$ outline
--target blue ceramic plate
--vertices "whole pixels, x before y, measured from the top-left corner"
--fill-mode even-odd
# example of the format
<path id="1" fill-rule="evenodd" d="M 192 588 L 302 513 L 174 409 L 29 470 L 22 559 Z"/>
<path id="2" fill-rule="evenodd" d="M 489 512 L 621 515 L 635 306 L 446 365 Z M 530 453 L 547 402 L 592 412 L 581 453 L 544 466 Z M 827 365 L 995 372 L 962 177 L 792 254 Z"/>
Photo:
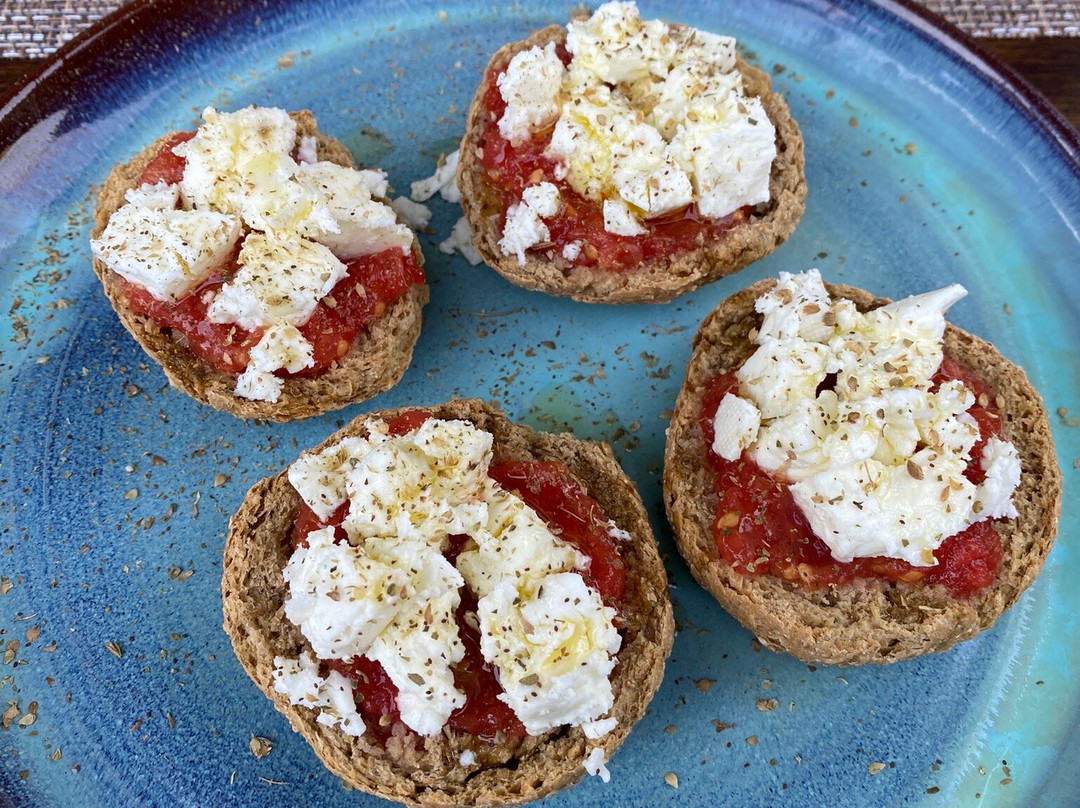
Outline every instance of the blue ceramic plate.
<path id="1" fill-rule="evenodd" d="M 412 367 L 396 390 L 337 414 L 287 426 L 244 423 L 177 394 L 117 322 L 91 272 L 87 241 L 95 191 L 110 169 L 164 131 L 192 126 L 203 105 L 307 107 L 364 162 L 385 167 L 398 190 L 430 172 L 438 155 L 454 149 L 482 68 L 499 45 L 571 15 L 571 2 L 490 8 L 482 2 L 233 2 L 222 4 L 138 3 L 71 48 L 10 100 L 0 121 L 0 312 L 2 427 L 0 434 L 0 709 L 6 709 L 0 750 L 0 806 L 358 806 L 378 801 L 345 790 L 244 675 L 221 628 L 220 564 L 227 521 L 250 486 L 363 410 L 474 395 L 498 400 L 515 419 L 609 441 L 642 491 L 666 556 L 680 626 L 665 681 L 646 716 L 611 763 L 610 785 L 591 779 L 549 800 L 552 808 L 593 805 L 1067 805 L 1080 794 L 1080 679 L 1077 482 L 1078 426 L 1052 416 L 1067 487 L 1060 538 L 1040 579 L 996 628 L 944 655 L 877 669 L 814 668 L 762 649 L 689 578 L 662 515 L 659 479 L 665 428 L 698 322 L 724 297 L 761 278 L 818 265 L 826 277 L 896 297 L 959 281 L 972 292 L 951 317 L 1025 367 L 1050 409 L 1080 411 L 1079 198 L 1076 138 L 1031 94 L 909 7 L 853 1 L 643 2 L 645 13 L 737 35 L 747 55 L 773 74 L 806 138 L 809 208 L 795 236 L 768 260 L 666 306 L 591 307 L 530 293 L 434 249 L 439 236 L 423 237 L 433 294 Z M 458 212 L 437 201 L 434 229 L 445 235 Z M 248 749 L 252 733 L 273 740 L 272 754 L 257 760 Z"/>

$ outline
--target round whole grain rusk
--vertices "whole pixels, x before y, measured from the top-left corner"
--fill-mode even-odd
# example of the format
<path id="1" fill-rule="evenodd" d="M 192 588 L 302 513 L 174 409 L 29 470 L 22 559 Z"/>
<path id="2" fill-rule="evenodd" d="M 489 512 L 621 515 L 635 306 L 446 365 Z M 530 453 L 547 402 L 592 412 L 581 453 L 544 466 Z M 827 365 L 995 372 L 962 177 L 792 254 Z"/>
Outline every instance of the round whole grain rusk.
<path id="1" fill-rule="evenodd" d="M 585 302 L 618 304 L 665 302 L 737 271 L 773 252 L 790 237 L 803 213 L 807 191 L 804 172 L 803 138 L 782 96 L 772 91 L 769 76 L 738 57 L 737 62 L 748 95 L 759 97 L 776 130 L 777 155 L 770 174 L 770 201 L 754 210 L 749 220 L 714 239 L 707 239 L 698 248 L 672 256 L 652 258 L 627 271 L 607 271 L 585 267 L 570 267 L 559 257 L 551 260 L 534 252 L 528 253 L 523 267 L 515 256 L 504 256 L 499 246 L 502 210 L 498 199 L 485 180 L 479 157 L 483 148 L 482 136 L 489 114 L 483 101 L 487 82 L 481 83 L 469 111 L 465 135 L 461 143 L 458 179 L 464 213 L 473 231 L 473 241 L 484 261 L 515 285 Z M 553 24 L 523 41 L 504 46 L 492 57 L 484 76 L 504 68 L 518 52 L 553 42 L 566 42 L 566 27 Z"/>
<path id="2" fill-rule="evenodd" d="M 310 417 L 369 398 L 396 385 L 409 365 L 422 322 L 421 309 L 430 296 L 427 284 L 412 287 L 377 318 L 368 331 L 357 334 L 349 352 L 327 371 L 317 376 L 286 378 L 278 402 L 257 401 L 235 395 L 236 376 L 221 372 L 189 351 L 184 337 L 158 325 L 152 318 L 133 312 L 123 304 L 121 278 L 95 257 L 93 267 L 112 306 L 124 327 L 156 362 L 161 365 L 171 385 L 203 403 L 241 417 L 284 422 Z M 171 134 L 158 139 L 126 163 L 114 167 L 97 199 L 92 237 L 101 237 L 111 215 L 125 203 L 125 192 L 136 187 L 144 169 L 158 153 Z M 290 113 L 297 124 L 297 137 L 316 136 L 318 158 L 351 168 L 356 165 L 346 146 L 320 132 L 312 114 L 306 110 Z M 423 266 L 423 255 L 414 234 L 412 251 L 419 265 Z"/>
<path id="3" fill-rule="evenodd" d="M 991 627 L 1035 579 L 1055 539 L 1061 501 L 1061 479 L 1044 404 L 1021 369 L 1004 358 L 992 345 L 950 324 L 944 338 L 945 353 L 972 368 L 1001 401 L 1002 438 L 1016 445 L 1022 466 L 1022 479 L 1012 498 L 1020 516 L 992 523 L 1005 548 L 999 580 L 967 600 L 954 597 L 943 587 L 868 579 L 811 591 L 769 575 L 743 575 L 720 558 L 711 534 L 717 502 L 705 456 L 707 449 L 698 422 L 704 389 L 709 379 L 740 364 L 754 349 L 748 334 L 762 322 L 754 301 L 776 283 L 766 279 L 724 300 L 704 321 L 693 341 L 693 351 L 667 436 L 663 485 L 665 503 L 679 549 L 699 583 L 767 647 L 791 654 L 807 662 L 849 665 L 892 662 L 944 650 Z M 825 284 L 832 296 L 851 299 L 863 311 L 889 303 L 855 287 Z"/>
<path id="4" fill-rule="evenodd" d="M 412 806 L 482 806 L 515 805 L 535 800 L 576 782 L 584 773 L 583 762 L 592 747 L 601 746 L 609 760 L 645 711 L 662 679 L 665 661 L 671 649 L 674 625 L 665 572 L 640 496 L 606 444 L 578 440 L 571 435 L 542 433 L 509 421 L 499 410 L 478 400 L 458 400 L 425 409 L 438 418 L 467 420 L 493 435 L 496 460 L 557 460 L 565 464 L 601 506 L 605 514 L 634 538 L 623 545 L 627 571 L 627 592 L 622 645 L 612 679 L 615 702 L 610 714 L 618 720 L 616 728 L 600 739 L 587 742 L 581 728 L 562 728 L 515 743 L 489 744 L 448 728 L 426 739 L 395 725 L 385 746 L 368 734 L 356 738 L 316 722 L 315 712 L 290 704 L 287 697 L 275 692 L 272 677 L 274 656 L 296 657 L 310 648 L 299 629 L 284 618 L 287 589 L 281 573 L 291 552 L 290 532 L 302 501 L 283 473 L 255 484 L 232 520 L 225 550 L 223 582 L 224 625 L 239 660 L 254 682 L 312 747 L 328 769 L 355 788 Z M 347 436 L 363 434 L 366 416 L 360 416 L 324 442 L 321 449 Z M 473 750 L 477 761 L 465 767 L 459 760 L 465 750 Z M 390 410 L 371 414 L 386 419 L 400 411 Z"/>

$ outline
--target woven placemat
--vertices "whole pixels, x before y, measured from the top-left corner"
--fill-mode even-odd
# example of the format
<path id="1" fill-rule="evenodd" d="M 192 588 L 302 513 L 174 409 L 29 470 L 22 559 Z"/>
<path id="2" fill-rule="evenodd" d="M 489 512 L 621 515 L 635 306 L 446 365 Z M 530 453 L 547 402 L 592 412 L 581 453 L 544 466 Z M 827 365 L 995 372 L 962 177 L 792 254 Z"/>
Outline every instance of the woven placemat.
<path id="1" fill-rule="evenodd" d="M 1042 36 L 1080 36 L 1080 0 L 931 0 L 923 0 L 925 5 L 976 37 L 1019 38 Z M 122 4 L 124 0 L 0 0 L 0 57 L 36 58 L 49 54 L 99 19 Z"/>

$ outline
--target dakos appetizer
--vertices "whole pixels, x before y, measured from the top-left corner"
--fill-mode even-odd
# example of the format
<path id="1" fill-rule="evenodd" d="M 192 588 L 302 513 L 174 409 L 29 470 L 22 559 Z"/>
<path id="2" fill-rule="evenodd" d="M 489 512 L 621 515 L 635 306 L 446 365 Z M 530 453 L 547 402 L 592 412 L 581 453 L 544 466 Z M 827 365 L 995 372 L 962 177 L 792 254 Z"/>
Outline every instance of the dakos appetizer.
<path id="1" fill-rule="evenodd" d="M 849 664 L 884 663 L 944 650 L 992 626 L 1037 576 L 1056 536 L 1062 480 L 1043 403 L 1022 372 L 988 343 L 945 322 L 945 312 L 967 293 L 959 284 L 891 303 L 856 288 L 824 284 L 816 270 L 758 283 L 722 302 L 702 323 L 668 433 L 663 493 L 679 549 L 699 582 L 765 645 L 811 662 Z"/>
<path id="2" fill-rule="evenodd" d="M 231 523 L 225 551 L 223 587 L 225 626 L 245 671 L 311 746 L 330 771 L 357 788 L 410 806 L 511 805 L 541 798 L 589 773 L 608 779 L 606 763 L 645 711 L 659 684 L 672 641 L 673 619 L 664 570 L 639 495 L 606 445 L 531 431 L 477 400 L 460 400 L 426 409 L 383 411 L 358 418 L 278 475 L 255 484 Z"/>
<path id="3" fill-rule="evenodd" d="M 99 197 L 92 236 L 93 266 L 122 324 L 163 369 L 172 385 L 202 402 L 235 415 L 284 421 L 307 417 L 370 397 L 396 384 L 408 366 L 421 323 L 421 309 L 428 298 L 418 241 L 386 201 L 387 181 L 383 171 L 358 169 L 345 146 L 320 132 L 310 112 L 250 107 L 227 114 L 207 107 L 197 131 L 169 133 L 111 172 Z"/>
<path id="4" fill-rule="evenodd" d="M 803 212 L 806 191 L 802 137 L 782 97 L 772 91 L 768 76 L 738 56 L 735 39 L 659 20 L 643 20 L 633 2 L 608 2 L 589 17 L 546 28 L 526 40 L 503 47 L 493 56 L 471 107 L 460 151 L 458 178 L 464 212 L 483 260 L 516 285 L 589 302 L 626 303 L 666 301 L 740 269 L 772 252 L 790 236 Z"/>

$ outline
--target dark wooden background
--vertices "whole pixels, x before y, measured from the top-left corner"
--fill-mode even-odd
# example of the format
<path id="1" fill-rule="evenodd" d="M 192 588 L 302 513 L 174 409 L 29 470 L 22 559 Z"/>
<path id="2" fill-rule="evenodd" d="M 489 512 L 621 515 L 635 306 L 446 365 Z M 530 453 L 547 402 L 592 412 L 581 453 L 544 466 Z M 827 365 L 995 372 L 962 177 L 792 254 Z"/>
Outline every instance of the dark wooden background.
<path id="1" fill-rule="evenodd" d="M 1056 37 L 1045 37 L 1033 39 L 979 39 L 979 44 L 1015 68 L 1050 100 L 1073 126 L 1080 129 L 1080 38 Z M 32 69 L 37 60 L 23 59 L 0 59 L 0 94 L 5 92 Z"/>

